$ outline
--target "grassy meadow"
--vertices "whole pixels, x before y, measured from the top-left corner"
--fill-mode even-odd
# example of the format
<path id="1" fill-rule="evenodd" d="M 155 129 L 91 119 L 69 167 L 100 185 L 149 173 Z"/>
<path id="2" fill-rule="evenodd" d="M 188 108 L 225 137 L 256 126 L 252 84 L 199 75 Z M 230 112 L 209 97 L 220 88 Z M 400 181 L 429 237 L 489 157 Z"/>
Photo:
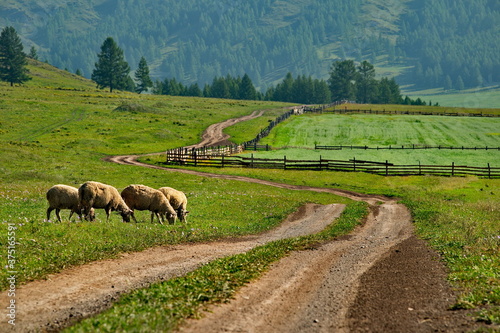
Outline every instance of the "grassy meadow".
<path id="1" fill-rule="evenodd" d="M 0 167 L 0 216 L 1 226 L 0 246 L 6 246 L 8 225 L 15 225 L 18 283 L 40 278 L 69 266 L 114 256 L 123 251 L 136 251 L 155 245 L 189 241 L 197 241 L 258 232 L 271 228 L 304 202 L 332 203 L 345 200 L 328 196 L 305 193 L 294 193 L 265 187 L 170 173 L 161 173 L 141 168 L 117 165 L 102 161 L 103 157 L 113 154 L 159 152 L 166 149 L 198 142 L 204 129 L 212 123 L 248 114 L 254 110 L 280 108 L 281 104 L 273 103 L 168 97 L 96 90 L 92 83 L 66 72 L 56 70 L 45 64 L 30 66 L 33 79 L 24 86 L 11 87 L 5 83 L 0 84 L 1 93 L 0 110 L 2 117 L 0 123 L 1 154 Z M 46 220 L 47 201 L 44 194 L 52 185 L 61 183 L 76 186 L 88 180 L 94 180 L 113 185 L 120 190 L 130 184 L 141 183 L 152 187 L 171 186 L 185 191 L 189 198 L 190 213 L 188 226 L 176 225 L 168 227 L 149 223 L 123 224 L 118 215 L 112 215 L 110 223 L 99 223 L 106 219 L 102 209 L 97 212 L 98 223 L 67 223 L 68 211 L 60 213 L 67 220 L 62 223 L 52 223 L 56 219 L 53 211 L 50 222 Z M 149 221 L 149 213 L 137 212 L 141 222 Z M 0 262 L 4 268 L 8 259 L 2 255 Z M 8 282 L 2 277 L 0 284 L 4 289 Z M 1 271 L 4 278 L 8 271 Z"/>
<path id="2" fill-rule="evenodd" d="M 70 329 L 82 332 L 98 329 L 113 331 L 170 331 L 184 318 L 194 316 L 204 303 L 225 301 L 243 284 L 255 278 L 273 262 L 292 250 L 301 249 L 348 232 L 366 215 L 366 205 L 332 195 L 280 189 L 228 180 L 221 180 L 109 163 L 102 160 L 106 155 L 151 153 L 198 142 L 203 130 L 211 124 L 250 113 L 254 110 L 267 109 L 263 117 L 233 126 L 227 130 L 237 143 L 251 139 L 283 110 L 281 103 L 145 95 L 97 90 L 92 82 L 41 63 L 33 63 L 29 68 L 34 79 L 23 86 L 12 87 L 0 82 L 0 152 L 0 247 L 7 249 L 9 227 L 14 227 L 16 258 L 14 264 L 18 284 L 41 278 L 68 267 L 157 245 L 203 241 L 260 232 L 272 228 L 303 203 L 346 203 L 346 211 L 338 221 L 319 235 L 271 243 L 244 254 L 215 261 L 184 277 L 163 282 L 125 296 L 113 308 Z M 439 252 L 450 271 L 449 281 L 460 292 L 455 307 L 480 309 L 477 319 L 500 324 L 500 207 L 499 202 L 500 180 L 479 179 L 475 177 L 386 177 L 357 173 L 205 168 L 201 171 L 236 174 L 294 184 L 339 188 L 365 193 L 382 194 L 399 198 L 411 209 L 417 233 Z M 102 181 L 120 189 L 137 182 L 153 187 L 170 186 L 184 191 L 189 198 L 188 225 L 168 225 L 150 224 L 148 212 L 137 212 L 140 223 L 122 223 L 119 215 L 113 215 L 107 224 L 103 210 L 97 210 L 97 223 L 76 221 L 55 223 L 54 211 L 51 221 L 47 221 L 45 192 L 50 186 L 60 183 L 76 186 L 88 180 Z M 439 123 L 449 118 L 417 118 L 394 127 L 399 136 L 387 139 L 380 133 L 372 133 L 374 145 L 379 140 L 399 140 L 404 136 L 398 127 L 418 126 L 425 141 L 437 135 L 451 140 L 456 136 L 485 146 L 482 140 L 498 140 L 498 127 L 484 129 L 488 124 L 475 122 L 477 118 L 464 118 L 472 123 Z M 391 119 L 335 116 L 333 122 L 343 121 L 354 139 L 375 127 L 386 127 L 401 119 Z M 289 127 L 296 119 L 312 120 L 319 129 L 311 135 L 314 141 L 323 137 L 322 116 L 300 116 L 282 124 Z M 292 134 L 278 127 L 267 140 L 283 141 Z M 7 288 L 7 270 L 1 270 L 1 289 Z M 367 126 L 364 131 L 349 123 L 349 118 Z M 165 160 L 163 155 L 147 157 L 151 163 Z M 465 134 L 471 127 L 480 132 L 478 138 Z M 9 267 L 5 256 L 1 256 L 0 265 Z M 60 214 L 65 220 L 70 212 L 64 211 Z M 310 141 L 307 136 L 296 140 Z"/>
<path id="3" fill-rule="evenodd" d="M 265 158 L 281 158 L 285 156 L 290 159 L 313 160 L 325 159 L 342 160 L 356 159 L 383 162 L 388 161 L 395 164 L 406 165 L 422 164 L 427 165 L 449 165 L 453 162 L 460 165 L 485 167 L 489 164 L 496 167 L 500 167 L 500 118 L 484 117 L 459 117 L 355 114 L 351 115 L 315 114 L 306 114 L 292 117 L 275 128 L 269 136 L 260 141 L 261 144 L 269 144 L 274 150 L 266 152 L 254 152 L 254 157 Z M 489 150 L 410 149 L 400 150 L 365 150 L 345 148 L 341 150 L 316 150 L 314 145 L 329 146 L 366 146 L 374 148 L 429 146 L 480 148 L 489 147 Z"/>

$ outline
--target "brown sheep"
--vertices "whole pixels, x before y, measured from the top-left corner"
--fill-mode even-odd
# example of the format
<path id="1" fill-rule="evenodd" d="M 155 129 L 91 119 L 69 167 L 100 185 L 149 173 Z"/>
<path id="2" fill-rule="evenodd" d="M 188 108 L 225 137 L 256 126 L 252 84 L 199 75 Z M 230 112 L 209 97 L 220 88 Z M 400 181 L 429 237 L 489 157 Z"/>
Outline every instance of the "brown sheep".
<path id="1" fill-rule="evenodd" d="M 62 209 L 70 209 L 71 211 L 69 217 L 70 220 L 74 212 L 79 216 L 80 220 L 82 219 L 81 208 L 79 201 L 78 193 L 78 189 L 74 187 L 60 184 L 52 186 L 47 192 L 46 197 L 49 203 L 49 206 L 47 210 L 47 220 L 50 220 L 50 215 L 52 210 L 56 209 L 56 215 L 59 222 L 61 222 L 60 211 Z M 94 216 L 94 211 L 92 208 L 89 215 Z"/>
<path id="2" fill-rule="evenodd" d="M 161 192 L 153 188 L 143 185 L 130 185 L 121 192 L 121 195 L 127 205 L 133 210 L 147 210 L 151 211 L 151 223 L 153 223 L 155 214 L 159 223 L 163 224 L 165 214 L 169 224 L 173 224 L 175 221 L 176 213 L 169 203 L 169 202 Z M 131 215 L 135 222 L 137 221 L 133 212 Z M 159 216 L 161 216 L 161 222 Z"/>
<path id="3" fill-rule="evenodd" d="M 186 222 L 186 216 L 190 212 L 186 210 L 187 206 L 187 197 L 183 192 L 170 187 L 163 187 L 159 189 L 165 196 L 169 201 L 174 210 L 177 212 L 177 216 L 181 222 Z"/>
<path id="4" fill-rule="evenodd" d="M 95 219 L 88 214 L 92 208 L 99 208 L 105 210 L 107 217 L 106 221 L 109 220 L 110 211 L 118 211 L 125 222 L 130 222 L 130 216 L 133 212 L 124 201 L 120 195 L 117 189 L 110 185 L 92 181 L 88 181 L 81 186 L 78 190 L 80 204 L 86 219 L 94 220 Z"/>

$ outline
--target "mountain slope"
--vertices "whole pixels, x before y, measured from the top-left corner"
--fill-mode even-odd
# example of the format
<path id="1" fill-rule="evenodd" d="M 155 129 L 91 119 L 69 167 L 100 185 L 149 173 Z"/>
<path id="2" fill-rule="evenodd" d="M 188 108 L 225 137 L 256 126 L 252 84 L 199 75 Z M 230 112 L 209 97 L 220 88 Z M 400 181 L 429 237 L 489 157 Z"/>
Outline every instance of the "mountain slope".
<path id="1" fill-rule="evenodd" d="M 349 0 L 255 0 L 251 2 L 228 0 L 174 0 L 166 2 L 161 0 L 8 0 L 0 4 L 0 26 L 13 25 L 22 37 L 27 49 L 35 45 L 41 59 L 73 72 L 80 69 L 86 77 L 90 77 L 100 46 L 106 37 L 112 36 L 124 51 L 127 60 L 132 68 L 136 68 L 141 57 L 145 56 L 155 79 L 174 77 L 185 83 L 208 83 L 216 76 L 249 74 L 256 86 L 264 87 L 281 80 L 287 72 L 310 75 L 319 78 L 328 78 L 328 70 L 335 59 L 352 58 L 358 61 L 365 60 L 386 68 L 390 73 L 401 74 L 398 80 L 406 84 L 427 88 L 446 85 L 458 89 L 498 82 L 498 30 L 499 6 L 496 0 Z M 465 68 L 468 74 L 461 77 L 463 84 L 459 83 L 457 68 Z M 480 50 L 481 57 L 475 58 L 475 50 Z M 447 46 L 439 52 L 445 41 Z M 447 69 L 451 74 L 446 79 Z"/>

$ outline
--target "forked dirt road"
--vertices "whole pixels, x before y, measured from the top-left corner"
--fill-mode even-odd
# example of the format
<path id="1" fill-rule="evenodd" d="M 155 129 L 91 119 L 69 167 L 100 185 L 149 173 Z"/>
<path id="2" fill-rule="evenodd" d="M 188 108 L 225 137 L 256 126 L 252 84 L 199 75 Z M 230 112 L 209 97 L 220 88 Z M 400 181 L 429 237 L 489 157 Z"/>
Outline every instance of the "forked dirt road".
<path id="1" fill-rule="evenodd" d="M 220 175 L 184 170 L 175 170 L 143 164 L 136 161 L 136 156 L 113 156 L 108 161 L 154 168 L 167 172 L 182 172 L 195 175 L 247 181 L 297 190 L 306 190 L 326 192 L 368 202 L 370 206 L 370 213 L 364 224 L 349 235 L 308 250 L 293 253 L 277 263 L 259 280 L 251 283 L 238 292 L 234 300 L 227 304 L 211 307 L 202 320 L 189 320 L 179 331 L 185 332 L 463 332 L 478 326 L 464 312 L 446 310 L 454 301 L 454 294 L 446 282 L 446 272 L 437 255 L 413 235 L 411 217 L 406 207 L 391 199 L 379 196 L 369 196 L 341 190 L 288 185 L 244 177 Z M 56 331 L 81 319 L 95 314 L 107 308 L 123 293 L 159 281 L 182 275 L 214 259 L 242 252 L 273 240 L 315 233 L 321 230 L 341 214 L 344 206 L 307 204 L 290 216 L 277 228 L 264 234 L 244 237 L 237 240 L 159 247 L 136 253 L 123 254 L 117 259 L 100 261 L 69 269 L 51 276 L 46 280 L 32 282 L 18 288 L 16 297 L 19 305 L 14 332 Z M 214 144 L 228 139 L 222 135 L 222 128 L 249 117 L 244 117 L 209 127 L 204 136 L 205 143 Z M 1 293 L 0 304 L 7 304 L 7 293 Z M 2 321 L 1 332 L 7 328 Z M 251 117 L 261 115 L 255 112 Z"/>

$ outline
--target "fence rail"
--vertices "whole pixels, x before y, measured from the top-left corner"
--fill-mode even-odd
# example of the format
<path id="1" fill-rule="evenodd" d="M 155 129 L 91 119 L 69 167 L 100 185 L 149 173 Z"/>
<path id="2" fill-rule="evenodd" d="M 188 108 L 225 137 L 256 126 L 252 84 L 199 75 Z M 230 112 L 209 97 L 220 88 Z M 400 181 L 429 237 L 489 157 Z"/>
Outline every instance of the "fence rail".
<path id="1" fill-rule="evenodd" d="M 362 146 L 346 145 L 335 145 L 331 146 L 321 145 L 315 145 L 315 150 L 338 150 L 349 149 L 353 150 L 357 149 L 362 150 L 399 150 L 410 149 L 417 150 L 422 149 L 457 150 L 500 150 L 500 147 L 487 147 L 489 146 L 481 147 L 467 147 L 463 146 L 459 147 L 447 146 L 438 146 L 418 145 L 413 144 L 408 146 L 402 145 L 393 145 L 382 147 L 377 146 L 377 147 Z"/>
<path id="2" fill-rule="evenodd" d="M 383 162 L 369 161 L 352 159 L 348 161 L 323 159 L 315 160 L 299 160 L 287 159 L 286 156 L 281 159 L 268 159 L 251 157 L 231 156 L 226 156 L 214 157 L 213 155 L 193 154 L 178 155 L 176 156 L 167 154 L 167 164 L 200 167 L 231 167 L 272 169 L 295 170 L 322 170 L 352 172 L 364 172 L 388 176 L 421 175 L 460 176 L 475 175 L 475 176 L 491 178 L 500 178 L 500 167 L 491 167 L 489 163 L 486 167 L 473 167 L 455 164 L 447 165 L 396 165 L 387 161 Z"/>
<path id="3" fill-rule="evenodd" d="M 338 114 L 359 113 L 385 114 L 429 115 L 452 116 L 466 116 L 499 117 L 500 115 L 461 113 L 418 112 L 412 111 L 392 111 L 333 109 L 329 108 L 345 103 L 339 102 L 328 105 L 295 107 L 274 120 L 253 139 L 239 145 L 213 147 L 189 148 L 184 147 L 168 150 L 166 154 L 166 164 L 174 165 L 218 167 L 260 168 L 294 170 L 323 170 L 353 172 L 365 172 L 388 176 L 403 175 L 426 175 L 459 176 L 473 175 L 481 177 L 494 178 L 500 178 L 500 168 L 487 165 L 487 167 L 472 167 L 452 164 L 448 165 L 395 165 L 387 161 L 383 162 L 365 161 L 353 159 L 348 161 L 319 159 L 320 160 L 291 160 L 286 158 L 280 159 L 267 159 L 250 157 L 232 156 L 246 150 L 270 150 L 269 145 L 258 145 L 259 140 L 267 135 L 278 124 L 287 119 L 293 114 L 301 114 L 305 112 L 338 113 Z M 500 147 L 455 147 L 414 145 L 410 146 L 371 147 L 365 146 L 322 146 L 316 145 L 314 149 L 329 149 L 333 150 L 348 149 L 446 149 L 477 150 L 481 149 L 490 150 L 500 150 Z"/>
<path id="4" fill-rule="evenodd" d="M 389 110 L 385 110 L 357 109 L 338 108 L 330 109 L 330 104 L 325 106 L 311 107 L 305 107 L 303 112 L 316 113 L 322 113 L 345 114 L 351 114 L 355 113 L 384 115 L 419 115 L 442 116 L 465 117 L 500 117 L 500 115 L 480 112 L 478 113 L 454 112 L 445 112 L 447 111 L 440 112 L 418 111 Z"/>

